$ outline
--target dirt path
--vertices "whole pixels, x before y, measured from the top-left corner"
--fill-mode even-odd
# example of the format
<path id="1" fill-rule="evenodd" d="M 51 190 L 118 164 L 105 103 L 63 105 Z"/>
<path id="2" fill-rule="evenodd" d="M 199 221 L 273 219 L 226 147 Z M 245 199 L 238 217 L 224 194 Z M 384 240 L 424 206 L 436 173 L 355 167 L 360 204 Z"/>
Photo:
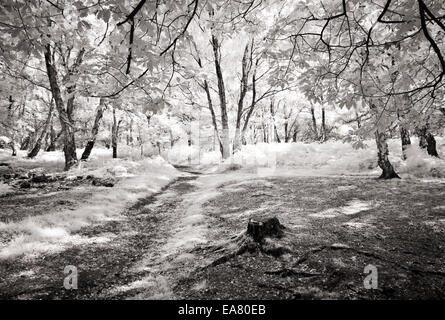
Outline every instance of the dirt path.
<path id="1" fill-rule="evenodd" d="M 187 172 L 188 168 L 181 168 L 186 174 L 167 186 L 160 192 L 139 201 L 122 214 L 120 219 L 101 224 L 82 228 L 73 235 L 86 239 L 95 239 L 93 243 L 74 245 L 61 252 L 51 254 L 43 253 L 34 258 L 20 257 L 0 261 L 0 298 L 15 299 L 62 299 L 66 298 L 83 299 L 99 299 L 110 298 L 167 299 L 178 298 L 172 290 L 178 279 L 193 271 L 210 263 L 218 255 L 209 253 L 205 257 L 199 256 L 194 252 L 197 247 L 206 246 L 211 239 L 210 221 L 215 219 L 201 212 L 201 206 L 217 194 L 214 188 L 218 184 L 197 182 L 198 178 L 210 181 L 214 180 L 193 171 Z M 78 273 L 78 290 L 67 290 L 63 289 L 64 269 L 68 265 L 77 267 Z M 7 198 L 7 203 L 18 199 Z M 51 196 L 43 198 L 46 202 Z M 26 207 L 29 201 L 22 204 Z"/>
<path id="2" fill-rule="evenodd" d="M 77 234 L 82 237 L 107 240 L 73 246 L 59 253 L 41 255 L 30 260 L 23 257 L 0 261 L 0 298 L 15 299 L 113 299 L 242 298 L 246 299 L 337 298 L 443 298 L 445 289 L 445 204 L 443 199 L 444 183 L 433 184 L 416 181 L 396 181 L 384 182 L 364 177 L 260 177 L 248 172 L 230 172 L 223 174 L 200 174 L 192 172 L 170 184 L 159 193 L 141 200 L 126 211 L 121 219 L 81 229 Z M 244 230 L 250 215 L 276 215 L 286 227 L 286 234 L 282 241 L 288 252 L 278 257 L 258 252 L 248 253 L 230 258 L 224 263 L 209 267 L 209 264 L 229 251 L 231 240 Z M 375 290 L 366 290 L 363 286 L 363 267 L 369 264 L 375 265 L 379 271 L 379 287 Z M 64 269 L 67 265 L 77 266 L 79 274 L 77 291 L 63 289 Z"/>

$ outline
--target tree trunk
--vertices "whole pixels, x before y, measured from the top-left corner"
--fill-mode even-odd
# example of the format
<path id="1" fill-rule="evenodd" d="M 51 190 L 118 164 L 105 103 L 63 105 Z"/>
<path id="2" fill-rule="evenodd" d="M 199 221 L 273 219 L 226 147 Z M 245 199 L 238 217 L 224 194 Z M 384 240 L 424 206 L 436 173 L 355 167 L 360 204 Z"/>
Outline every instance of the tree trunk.
<path id="1" fill-rule="evenodd" d="M 357 123 L 357 128 L 360 129 L 361 127 L 361 118 L 358 113 L 357 109 L 353 109 L 355 110 L 355 113 L 356 119 L 355 119 Z"/>
<path id="2" fill-rule="evenodd" d="M 20 146 L 20 150 L 27 150 L 29 147 L 29 145 L 31 141 L 31 136 L 29 135 L 27 135 L 23 140 Z"/>
<path id="3" fill-rule="evenodd" d="M 58 138 L 61 134 L 61 132 L 58 133 L 60 134 L 56 134 L 53 123 L 53 118 L 52 121 L 50 129 L 49 140 L 49 144 L 46 150 L 47 152 L 51 152 L 56 150 L 56 142 Z"/>
<path id="4" fill-rule="evenodd" d="M 243 127 L 241 131 L 241 143 L 244 145 L 248 144 L 247 143 L 246 137 L 248 126 L 249 121 L 251 116 L 252 115 L 254 110 L 254 106 L 251 106 L 249 109 L 245 119 Z"/>
<path id="5" fill-rule="evenodd" d="M 102 98 L 101 97 L 99 104 L 99 105 L 96 110 L 96 114 L 94 123 L 92 128 L 91 135 L 83 152 L 81 158 L 81 160 L 87 160 L 90 155 L 95 143 L 99 129 L 101 120 L 103 116 L 103 113 L 106 107 L 104 103 L 104 99 Z"/>
<path id="6" fill-rule="evenodd" d="M 382 133 L 377 130 L 376 129 L 375 136 L 378 152 L 378 166 L 382 169 L 382 173 L 379 179 L 385 179 L 400 178 L 395 171 L 392 165 L 389 160 L 388 156 L 389 152 L 387 141 L 387 137 L 385 133 Z"/>
<path id="7" fill-rule="evenodd" d="M 215 112 L 213 107 L 213 103 L 211 98 L 210 91 L 207 80 L 204 80 L 204 85 L 203 87 L 206 93 L 207 98 L 208 102 L 209 109 L 211 114 L 212 122 L 214 129 L 218 142 L 221 154 L 222 156 L 223 154 L 223 146 L 220 135 L 219 136 L 218 130 L 218 126 L 217 124 Z"/>
<path id="8" fill-rule="evenodd" d="M 318 140 L 318 133 L 316 121 L 315 115 L 315 111 L 313 106 L 311 103 L 311 111 L 312 121 L 313 129 L 315 137 L 315 140 Z"/>
<path id="9" fill-rule="evenodd" d="M 322 118 L 321 135 L 321 142 L 325 142 L 327 138 L 326 135 L 326 130 L 325 113 L 325 109 L 326 108 L 322 107 Z"/>
<path id="10" fill-rule="evenodd" d="M 280 139 L 276 125 L 275 124 L 273 125 L 274 129 L 274 133 L 276 141 L 276 142 L 281 143 L 281 139 Z"/>
<path id="11" fill-rule="evenodd" d="M 55 132 L 53 125 L 51 128 L 50 140 L 50 144 L 47 149 L 46 151 L 56 151 L 56 143 L 58 140 L 62 135 L 62 130 L 57 133 L 56 135 L 56 130 Z"/>
<path id="12" fill-rule="evenodd" d="M 272 119 L 273 126 L 272 124 L 273 135 L 275 136 L 275 141 L 279 143 L 281 143 L 280 137 L 279 137 L 277 128 L 275 122 L 275 115 L 274 104 L 272 100 L 271 99 L 270 106 L 270 111 Z"/>
<path id="13" fill-rule="evenodd" d="M 243 57 L 242 62 L 242 75 L 240 85 L 240 96 L 238 102 L 237 114 L 235 130 L 235 134 L 233 144 L 233 152 L 239 150 L 241 145 L 241 119 L 243 111 L 244 105 L 244 99 L 246 95 L 248 86 L 248 78 L 250 70 L 249 60 L 248 56 L 249 52 L 249 45 L 247 44 L 245 48 Z"/>
<path id="14" fill-rule="evenodd" d="M 9 144 L 11 148 L 12 152 L 12 156 L 17 156 L 17 152 L 15 144 L 13 140 L 11 140 L 10 144 Z"/>
<path id="15" fill-rule="evenodd" d="M 285 119 L 284 126 L 284 142 L 287 143 L 289 142 L 288 124 L 288 119 Z"/>
<path id="16" fill-rule="evenodd" d="M 262 123 L 263 140 L 264 143 L 267 143 L 267 136 L 266 127 L 264 123 Z"/>
<path id="17" fill-rule="evenodd" d="M 11 141 L 9 144 L 11 148 L 12 152 L 12 156 L 16 156 L 17 152 L 14 140 L 15 139 L 14 124 L 14 118 L 13 107 L 14 101 L 12 96 L 9 96 L 8 116 L 7 121 L 8 129 Z"/>
<path id="18" fill-rule="evenodd" d="M 428 131 L 426 139 L 427 141 L 427 151 L 430 156 L 439 157 L 436 146 L 436 141 L 433 135 L 429 132 Z"/>
<path id="19" fill-rule="evenodd" d="M 400 127 L 400 132 L 402 147 L 402 159 L 405 160 L 407 159 L 406 151 L 409 145 L 411 145 L 411 142 L 409 132 L 405 127 L 401 126 Z"/>
<path id="20" fill-rule="evenodd" d="M 33 158 L 37 155 L 41 148 L 42 143 L 45 138 L 47 135 L 51 124 L 53 112 L 54 110 L 54 105 L 53 100 L 51 100 L 48 115 L 44 126 L 40 135 L 37 139 L 32 150 L 28 153 L 27 157 L 29 158 Z"/>
<path id="21" fill-rule="evenodd" d="M 76 147 L 75 142 L 75 132 L 73 123 L 71 117 L 65 108 L 57 78 L 57 71 L 53 63 L 50 44 L 47 43 L 45 53 L 45 61 L 47 73 L 49 79 L 51 90 L 59 117 L 64 139 L 64 148 L 63 148 L 65 159 L 65 171 L 67 171 L 73 166 L 77 163 Z"/>
<path id="22" fill-rule="evenodd" d="M 297 136 L 298 132 L 295 128 L 292 136 L 292 140 L 293 142 L 297 142 Z"/>
<path id="23" fill-rule="evenodd" d="M 112 157 L 113 159 L 117 158 L 117 127 L 116 118 L 115 109 L 113 109 L 113 117 L 112 136 L 111 142 L 112 148 Z"/>
<path id="24" fill-rule="evenodd" d="M 127 140 L 127 145 L 129 145 L 133 146 L 133 123 L 134 123 L 133 119 L 131 119 L 128 131 Z M 172 131 L 170 128 L 170 137 L 172 137 Z M 171 145 L 173 148 L 173 142 L 172 140 Z"/>
<path id="25" fill-rule="evenodd" d="M 247 144 L 246 138 L 246 134 L 249 122 L 252 115 L 255 109 L 256 103 L 257 103 L 256 98 L 256 70 L 260 60 L 258 59 L 257 58 L 255 65 L 255 66 L 252 77 L 252 98 L 250 106 L 246 115 L 241 133 L 241 141 L 243 145 Z"/>
<path id="26" fill-rule="evenodd" d="M 214 60 L 216 73 L 218 81 L 218 90 L 220 101 L 221 114 L 221 118 L 222 132 L 221 137 L 223 149 L 222 156 L 224 160 L 230 157 L 230 141 L 228 121 L 226 97 L 224 81 L 221 68 L 220 61 L 220 45 L 215 35 L 212 35 L 212 44 L 214 55 Z"/>
<path id="27" fill-rule="evenodd" d="M 426 148 L 428 153 L 430 156 L 439 157 L 436 146 L 436 141 L 433 135 L 429 130 L 427 124 L 419 129 L 418 130 L 419 142 L 419 146 L 424 149 Z"/>
<path id="28" fill-rule="evenodd" d="M 117 158 L 117 147 L 119 131 L 120 123 L 121 125 L 122 120 L 117 121 L 116 116 L 116 110 L 117 109 L 113 108 L 113 118 L 112 133 L 112 137 L 111 142 L 113 154 L 112 153 L 112 158 Z"/>

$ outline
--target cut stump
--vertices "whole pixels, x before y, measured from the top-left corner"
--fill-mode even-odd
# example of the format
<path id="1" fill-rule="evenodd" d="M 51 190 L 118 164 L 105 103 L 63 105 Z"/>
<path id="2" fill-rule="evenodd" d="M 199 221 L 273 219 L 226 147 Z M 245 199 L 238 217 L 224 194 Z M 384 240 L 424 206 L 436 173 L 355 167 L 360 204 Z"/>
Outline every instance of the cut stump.
<path id="1" fill-rule="evenodd" d="M 205 267 L 214 266 L 224 263 L 236 256 L 244 254 L 246 252 L 253 253 L 259 251 L 277 257 L 292 250 L 281 239 L 277 241 L 277 240 L 271 238 L 283 238 L 285 228 L 279 221 L 277 217 L 263 217 L 257 216 L 249 219 L 247 230 L 231 240 L 230 242 L 234 242 L 236 249 L 231 249 L 231 251 L 214 261 Z"/>
<path id="2" fill-rule="evenodd" d="M 283 233 L 284 226 L 279 222 L 278 218 L 274 217 L 251 217 L 248 223 L 247 231 L 247 235 L 251 236 L 256 242 L 263 242 L 265 237 L 282 237 Z"/>

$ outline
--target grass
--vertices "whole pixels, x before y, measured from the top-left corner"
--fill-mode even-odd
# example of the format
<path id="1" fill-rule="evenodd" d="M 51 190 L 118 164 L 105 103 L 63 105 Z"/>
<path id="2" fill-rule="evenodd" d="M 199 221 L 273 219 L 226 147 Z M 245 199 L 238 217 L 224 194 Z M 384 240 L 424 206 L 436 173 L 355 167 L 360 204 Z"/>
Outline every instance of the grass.
<path id="1" fill-rule="evenodd" d="M 424 298 L 443 298 L 445 294 L 445 272 L 443 251 L 445 247 L 445 215 L 443 195 L 444 183 L 424 183 L 417 180 L 385 181 L 360 177 L 326 177 L 322 178 L 301 177 L 297 178 L 269 178 L 267 184 L 258 182 L 225 184 L 222 188 L 223 193 L 207 203 L 207 210 L 213 217 L 219 217 L 219 225 L 213 227 L 226 231 L 226 238 L 244 230 L 251 215 L 274 215 L 287 227 L 283 245 L 291 246 L 291 253 L 277 259 L 262 253 L 248 253 L 235 257 L 227 262 L 198 272 L 184 280 L 176 287 L 185 298 L 196 299 L 292 299 L 345 298 L 349 299 Z M 363 287 L 364 267 L 369 264 L 375 265 L 379 272 L 380 280 L 378 290 L 368 290 Z M 207 284 L 207 289 L 199 291 L 189 289 L 204 280 Z"/>
<path id="2" fill-rule="evenodd" d="M 445 245 L 445 209 L 443 195 L 445 184 L 438 181 L 404 180 L 383 181 L 367 177 L 259 177 L 239 172 L 216 175 L 204 175 L 194 182 L 195 177 L 182 178 L 158 194 L 143 199 L 124 213 L 124 219 L 83 227 L 71 235 L 92 241 L 73 243 L 61 251 L 44 253 L 37 259 L 29 259 L 26 255 L 0 261 L 0 298 L 64 298 L 87 299 L 119 298 L 260 299 L 324 299 L 337 298 L 358 299 L 443 298 L 445 289 L 444 249 Z M 246 229 L 248 218 L 255 215 L 275 215 L 286 228 L 283 239 L 273 240 L 271 245 L 288 247 L 287 253 L 277 257 L 258 251 L 235 256 L 220 264 L 208 266 L 230 248 L 231 240 Z M 60 202 L 64 196 L 62 192 L 45 197 L 38 194 L 28 197 L 18 194 L 11 201 L 30 214 L 34 207 L 49 207 L 52 195 L 56 208 L 73 205 Z M 183 225 L 190 227 L 190 234 L 196 228 L 208 227 L 200 236 L 205 237 L 206 243 L 198 243 L 192 247 L 180 245 L 178 236 Z M 79 290 L 72 292 L 62 290 L 65 265 L 77 265 L 80 271 Z M 376 265 L 380 282 L 376 290 L 368 290 L 363 287 L 364 269 L 369 264 Z M 0 219 L 20 221 L 24 216 L 11 217 L 13 211 L 11 207 Z M 200 215 L 200 221 L 189 220 L 197 214 L 196 209 Z"/>

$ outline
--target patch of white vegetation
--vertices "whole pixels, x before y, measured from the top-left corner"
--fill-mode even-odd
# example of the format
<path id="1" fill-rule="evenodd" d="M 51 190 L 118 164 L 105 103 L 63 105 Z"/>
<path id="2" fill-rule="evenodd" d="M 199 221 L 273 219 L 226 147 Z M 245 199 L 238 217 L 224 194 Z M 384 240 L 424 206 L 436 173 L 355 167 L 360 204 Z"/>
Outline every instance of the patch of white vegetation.
<path id="1" fill-rule="evenodd" d="M 158 275 L 154 276 L 150 275 L 143 278 L 135 281 L 127 285 L 120 286 L 116 287 L 109 291 L 110 294 L 114 294 L 126 292 L 133 290 L 137 290 L 141 292 L 127 299 L 136 300 L 144 299 L 157 300 L 167 300 L 173 298 L 173 294 L 167 280 L 164 276 Z"/>
<path id="2" fill-rule="evenodd" d="M 424 221 L 423 223 L 428 226 L 435 232 L 439 233 L 443 233 L 445 230 L 445 219 L 440 219 L 436 220 L 432 220 Z"/>
<path id="3" fill-rule="evenodd" d="M 379 175 L 381 171 L 377 164 L 377 155 L 376 144 L 374 140 L 363 141 L 365 148 L 357 149 L 353 148 L 352 144 L 331 140 L 324 143 L 260 143 L 253 145 L 243 145 L 240 150 L 223 162 L 218 152 L 213 151 L 209 153 L 199 152 L 198 147 L 191 147 L 177 146 L 169 152 L 168 159 L 174 163 L 183 164 L 198 164 L 211 171 L 217 172 L 235 165 L 247 169 L 253 169 L 258 176 L 264 177 L 283 174 L 283 169 L 290 171 L 294 174 L 303 175 Z M 407 160 L 402 160 L 400 139 L 390 139 L 388 143 L 390 151 L 390 159 L 396 170 L 403 178 L 411 177 L 422 178 L 445 178 L 445 160 L 429 156 L 425 150 L 418 147 L 418 138 L 412 138 L 412 144 L 407 151 Z M 445 155 L 445 139 L 441 137 L 436 137 L 438 151 L 439 155 Z"/>
<path id="4" fill-rule="evenodd" d="M 87 167 L 73 169 L 68 173 L 74 175 L 81 175 L 91 174 L 102 177 L 113 175 L 121 178 L 113 188 L 83 187 L 92 192 L 92 197 L 73 210 L 64 210 L 26 218 L 20 221 L 5 223 L 0 223 L 0 232 L 8 234 L 9 242 L 0 243 L 0 259 L 12 258 L 22 254 L 28 256 L 35 256 L 43 252 L 57 252 L 69 246 L 93 242 L 102 243 L 111 240 L 99 237 L 85 238 L 74 233 L 81 228 L 89 225 L 103 223 L 108 221 L 125 219 L 121 213 L 130 205 L 140 198 L 158 191 L 180 174 L 176 169 L 160 157 L 153 159 L 146 159 L 139 161 L 116 159 L 101 165 L 94 162 Z"/>
<path id="5" fill-rule="evenodd" d="M 111 238 L 100 236 L 87 238 L 78 235 L 62 234 L 53 233 L 48 231 L 45 238 L 38 234 L 26 235 L 23 234 L 15 238 L 0 250 L 0 259 L 9 259 L 17 256 L 26 253 L 26 258 L 29 259 L 37 258 L 42 253 L 57 253 L 75 245 L 100 244 L 106 243 L 112 241 Z"/>
<path id="6" fill-rule="evenodd" d="M 205 279 L 203 280 L 198 282 L 194 284 L 192 288 L 191 289 L 195 291 L 201 291 L 207 288 L 208 287 L 207 280 Z"/>
<path id="7" fill-rule="evenodd" d="M 369 201 L 363 201 L 356 199 L 350 201 L 344 206 L 334 208 L 330 208 L 326 210 L 316 213 L 310 214 L 311 217 L 322 218 L 333 218 L 338 216 L 347 215 L 353 215 L 358 213 L 364 211 L 374 208 L 376 204 Z"/>
<path id="8" fill-rule="evenodd" d="M 349 221 L 343 224 L 343 225 L 356 229 L 368 229 L 373 226 L 370 225 L 370 224 L 362 222 L 354 221 Z"/>
<path id="9" fill-rule="evenodd" d="M 2 182 L 0 182 L 0 196 L 5 195 L 3 194 L 7 194 L 13 191 L 12 187 L 11 187 L 8 185 Z"/>
<path id="10" fill-rule="evenodd" d="M 15 278 L 25 277 L 28 278 L 34 277 L 36 274 L 37 273 L 33 270 L 24 270 L 26 271 L 22 271 L 14 275 Z"/>
<path id="11" fill-rule="evenodd" d="M 357 186 L 350 185 L 348 186 L 338 186 L 337 189 L 339 191 L 348 191 L 352 190 L 357 189 Z"/>
<path id="12" fill-rule="evenodd" d="M 11 139 L 5 136 L 0 136 L 0 142 L 3 142 L 5 144 L 9 144 L 11 141 Z"/>

